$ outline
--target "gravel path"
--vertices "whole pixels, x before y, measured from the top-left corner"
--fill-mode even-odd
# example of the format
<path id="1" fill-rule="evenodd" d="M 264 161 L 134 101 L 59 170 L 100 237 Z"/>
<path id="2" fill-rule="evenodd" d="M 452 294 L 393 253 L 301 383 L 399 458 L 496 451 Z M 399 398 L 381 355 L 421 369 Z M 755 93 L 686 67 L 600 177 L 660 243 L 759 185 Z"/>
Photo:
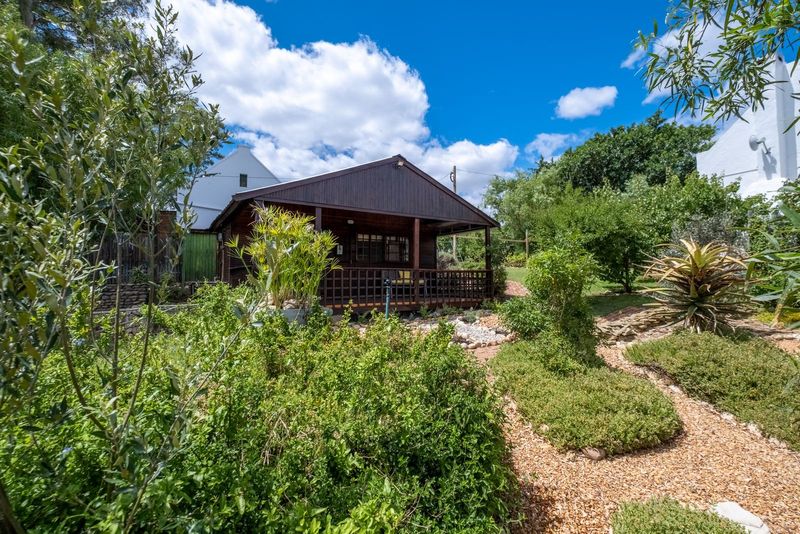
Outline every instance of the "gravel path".
<path id="1" fill-rule="evenodd" d="M 710 405 L 691 399 L 679 389 L 652 374 L 650 379 L 672 400 L 684 424 L 684 432 L 673 441 L 663 446 L 596 462 L 576 453 L 561 453 L 536 434 L 517 412 L 514 402 L 509 398 L 506 407 L 507 421 L 506 434 L 511 445 L 514 466 L 522 486 L 527 522 L 514 529 L 520 532 L 560 532 L 593 533 L 608 532 L 611 515 L 623 501 L 639 501 L 658 496 L 669 496 L 705 509 L 720 501 L 735 501 L 764 520 L 774 533 L 800 533 L 800 455 L 754 433 L 728 415 L 716 412 Z M 599 347 L 599 352 L 610 365 L 637 374 L 645 373 L 622 358 L 624 344 Z M 473 351 L 478 361 L 485 362 L 496 354 L 500 347 L 487 347 Z"/>

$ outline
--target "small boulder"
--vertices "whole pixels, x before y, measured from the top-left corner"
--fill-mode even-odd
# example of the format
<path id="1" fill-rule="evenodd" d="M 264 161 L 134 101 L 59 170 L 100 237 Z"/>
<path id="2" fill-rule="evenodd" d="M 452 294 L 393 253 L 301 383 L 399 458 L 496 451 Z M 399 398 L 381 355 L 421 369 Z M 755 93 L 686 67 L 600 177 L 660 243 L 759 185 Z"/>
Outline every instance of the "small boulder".
<path id="1" fill-rule="evenodd" d="M 742 526 L 750 534 L 769 534 L 770 531 L 762 519 L 743 508 L 736 502 L 727 501 L 716 504 L 712 507 L 712 511 L 721 517 L 734 522 Z"/>
<path id="2" fill-rule="evenodd" d="M 601 448 L 587 447 L 582 450 L 583 454 L 588 458 L 594 461 L 598 461 L 602 460 L 606 458 L 607 454 L 605 450 Z"/>

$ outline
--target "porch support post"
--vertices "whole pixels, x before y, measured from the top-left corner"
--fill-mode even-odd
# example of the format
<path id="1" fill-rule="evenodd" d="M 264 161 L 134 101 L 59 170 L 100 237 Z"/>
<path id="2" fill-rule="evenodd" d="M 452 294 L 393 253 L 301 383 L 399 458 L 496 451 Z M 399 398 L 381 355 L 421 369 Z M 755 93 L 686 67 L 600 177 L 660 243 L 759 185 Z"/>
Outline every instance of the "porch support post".
<path id="1" fill-rule="evenodd" d="M 322 208 L 320 207 L 316 207 L 315 210 L 315 231 L 320 232 L 321 232 L 322 228 Z"/>
<path id="2" fill-rule="evenodd" d="M 419 304 L 420 298 L 419 292 L 420 288 L 419 286 L 421 278 L 418 270 L 420 266 L 420 219 L 415 217 L 413 225 L 413 239 L 412 264 L 413 268 L 412 275 L 412 280 L 414 291 L 414 300 L 415 304 Z"/>
<path id="3" fill-rule="evenodd" d="M 412 255 L 413 269 L 419 269 L 420 263 L 420 219 L 415 217 L 414 221 L 413 232 L 413 250 Z"/>
<path id="4" fill-rule="evenodd" d="M 485 268 L 487 272 L 486 278 L 487 282 L 486 292 L 488 298 L 493 298 L 493 276 L 491 260 L 491 229 L 488 225 L 484 230 L 485 258 Z"/>

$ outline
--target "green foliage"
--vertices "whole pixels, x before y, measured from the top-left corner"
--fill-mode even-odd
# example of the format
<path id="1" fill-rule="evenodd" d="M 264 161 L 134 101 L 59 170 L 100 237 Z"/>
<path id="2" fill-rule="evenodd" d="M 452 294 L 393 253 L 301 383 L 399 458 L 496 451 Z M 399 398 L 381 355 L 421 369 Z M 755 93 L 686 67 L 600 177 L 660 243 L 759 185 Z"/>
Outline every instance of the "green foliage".
<path id="1" fill-rule="evenodd" d="M 437 248 L 439 252 L 437 260 L 438 267 L 442 269 L 471 269 L 480 270 L 485 269 L 485 245 L 483 232 L 476 232 L 469 234 L 464 234 L 458 237 L 456 243 L 456 255 L 452 257 L 452 241 L 450 236 L 440 237 L 437 241 Z M 493 286 L 495 296 L 501 296 L 505 293 L 507 276 L 505 261 L 509 248 L 508 244 L 500 239 L 497 232 L 493 232 L 493 236 L 490 243 L 491 265 L 493 272 Z"/>
<path id="2" fill-rule="evenodd" d="M 589 283 L 596 267 L 591 257 L 579 249 L 574 248 L 556 248 L 540 252 L 529 258 L 525 283 L 530 293 L 528 296 L 511 299 L 500 307 L 501 320 L 510 329 L 524 339 L 531 339 L 543 332 L 551 329 L 572 342 L 582 353 L 594 354 L 595 341 L 593 334 L 594 324 L 591 312 L 583 293 L 585 288 Z"/>
<path id="3" fill-rule="evenodd" d="M 765 244 L 748 259 L 748 274 L 754 281 L 758 294 L 754 300 L 769 304 L 774 304 L 773 326 L 777 325 L 783 316 L 796 312 L 800 303 L 800 253 L 798 248 L 800 235 L 800 192 L 795 181 L 780 189 L 778 209 L 770 227 L 763 234 Z M 790 327 L 797 327 L 799 322 L 789 322 Z"/>
<path id="4" fill-rule="evenodd" d="M 525 267 L 527 262 L 527 258 L 524 252 L 515 252 L 507 256 L 505 260 L 505 265 L 509 267 L 513 267 L 520 268 Z"/>
<path id="5" fill-rule="evenodd" d="M 693 154 L 708 148 L 714 134 L 714 128 L 710 126 L 684 126 L 665 120 L 657 113 L 640 124 L 612 128 L 609 132 L 597 134 L 580 146 L 568 150 L 554 162 L 540 162 L 538 167 L 528 172 L 518 172 L 514 178 L 496 177 L 491 181 L 484 198 L 484 204 L 494 210 L 499 221 L 506 224 L 511 220 L 524 219 L 514 213 L 527 204 L 537 204 L 552 193 L 563 190 L 565 186 L 590 191 L 608 186 L 617 191 L 624 191 L 632 179 L 640 175 L 648 185 L 665 184 L 673 175 L 682 180 L 697 169 Z M 512 229 L 515 236 L 521 240 L 525 230 L 524 226 Z"/>
<path id="6" fill-rule="evenodd" d="M 109 452 L 103 439 L 76 412 L 74 392 L 64 383 L 64 359 L 49 357 L 40 373 L 43 394 L 33 399 L 27 411 L 1 422 L 9 434 L 0 454 L 11 495 L 16 495 L 20 517 L 30 529 L 119 530 L 124 522 L 137 531 L 174 530 L 348 532 L 408 530 L 499 532 L 508 515 L 505 499 L 512 491 L 512 474 L 503 462 L 507 451 L 502 432 L 503 414 L 480 369 L 459 347 L 450 344 L 452 330 L 444 325 L 422 338 L 398 321 L 375 316 L 363 336 L 346 322 L 335 328 L 322 313 L 313 314 L 307 327 L 290 326 L 281 316 L 257 313 L 252 321 L 242 321 L 240 305 L 252 290 L 218 284 L 202 288 L 189 309 L 173 315 L 158 313 L 155 319 L 162 332 L 151 337 L 151 362 L 146 368 L 136 418 L 138 438 L 121 471 L 108 481 Z M 124 370 L 136 368 L 144 332 L 123 339 L 119 363 Z M 86 380 L 84 393 L 92 404 L 106 398 L 102 379 Z M 89 346 L 82 345 L 78 372 L 89 379 L 96 361 Z M 143 477 L 153 477 L 142 494 L 137 491 Z M 175 413 L 182 411 L 186 424 L 173 425 Z M 131 387 L 120 388 L 121 401 L 130 399 Z M 107 483 L 117 490 L 115 499 L 107 499 Z M 160 463 L 157 477 L 150 472 L 150 461 Z M 130 519 L 125 518 L 135 499 L 139 503 Z M 224 359 L 218 359 L 220 345 L 227 346 Z M 166 442 L 175 450 L 165 455 Z"/>
<path id="7" fill-rule="evenodd" d="M 579 249 L 556 248 L 540 252 L 530 257 L 527 266 L 527 275 L 524 283 L 533 298 L 542 302 L 554 316 L 559 317 L 569 312 L 573 308 L 578 308 L 582 305 L 583 291 L 591 280 L 596 267 L 591 257 Z"/>
<path id="8" fill-rule="evenodd" d="M 687 393 L 715 405 L 719 409 L 730 412 L 743 421 L 756 423 L 765 434 L 784 440 L 795 450 L 800 450 L 800 390 L 797 358 L 760 339 L 730 339 L 711 334 L 683 332 L 661 339 L 631 346 L 627 351 L 627 358 L 641 365 L 657 365 L 673 378 Z"/>
<path id="9" fill-rule="evenodd" d="M 111 235 L 136 234 L 145 235 L 151 303 L 155 300 L 155 236 L 161 210 L 175 208 L 175 192 L 203 170 L 225 136 L 216 108 L 201 105 L 194 96 L 203 79 L 194 71 L 192 51 L 174 46 L 175 13 L 155 3 L 153 17 L 154 35 L 145 37 L 120 25 L 92 27 L 98 42 L 110 34 L 123 46 L 103 54 L 53 52 L 30 41 L 32 34 L 12 24 L 0 37 L 2 87 L 14 87 L 13 101 L 20 104 L 25 116 L 12 144 L 0 152 L 0 205 L 5 244 L 3 263 L 3 316 L 0 322 L 2 377 L 0 384 L 0 413 L 3 428 L 28 428 L 14 438 L 23 443 L 37 443 L 38 465 L 20 465 L 21 473 L 41 468 L 53 477 L 36 483 L 52 486 L 54 493 L 43 508 L 56 511 L 66 498 L 90 508 L 65 520 L 79 523 L 87 517 L 104 516 L 97 529 L 131 530 L 149 488 L 170 482 L 162 477 L 164 464 L 176 454 L 194 393 L 187 387 L 184 407 L 159 412 L 159 427 L 137 402 L 149 376 L 153 307 L 148 305 L 142 338 L 134 345 L 137 356 L 121 354 L 119 315 L 103 327 L 92 313 L 93 288 L 101 286 L 109 267 L 98 263 L 98 246 Z M 84 480 L 99 492 L 93 496 L 68 493 L 71 476 L 83 482 L 86 474 L 73 471 L 72 454 L 103 461 L 103 473 Z M 0 481 L 0 505 L 5 512 L 0 529 L 7 528 L 5 510 L 27 506 L 25 500 L 9 503 L 4 496 L 25 494 L 3 491 L 8 474 L 5 470 Z M 32 432 L 45 428 L 56 434 L 40 443 Z M 80 14 L 89 22 L 100 20 L 90 8 Z M 63 8 L 81 10 L 87 6 L 79 2 Z M 58 368 L 57 378 L 42 373 Z M 49 527 L 60 528 L 55 514 Z M 69 420 L 71 432 L 63 430 Z"/>
<path id="10" fill-rule="evenodd" d="M 280 309 L 288 299 L 295 299 L 305 307 L 309 307 L 315 298 L 322 279 L 329 270 L 336 267 L 336 260 L 330 255 L 336 244 L 334 236 L 329 231 L 317 232 L 313 230 L 313 217 L 294 213 L 274 206 L 255 209 L 256 222 L 246 244 L 240 246 L 238 236 L 228 243 L 246 267 L 251 261 L 255 267 L 255 273 L 250 272 L 248 279 L 265 301 L 269 298 L 270 304 Z"/>
<path id="11" fill-rule="evenodd" d="M 550 316 L 547 314 L 543 306 L 537 301 L 528 297 L 521 297 L 517 298 L 512 298 L 500 305 L 500 314 L 503 324 L 512 331 L 524 339 L 531 339 L 549 327 L 552 323 Z"/>
<path id="12" fill-rule="evenodd" d="M 613 128 L 607 133 L 596 134 L 582 145 L 564 153 L 554 165 L 558 177 L 561 181 L 582 189 L 591 190 L 607 184 L 621 191 L 633 177 L 639 175 L 644 176 L 649 184 L 663 184 L 672 176 L 685 177 L 697 169 L 694 154 L 708 148 L 715 131 L 714 126 L 684 126 L 665 119 L 658 112 L 642 123 Z"/>
<path id="13" fill-rule="evenodd" d="M 694 331 L 718 331 L 723 327 L 729 327 L 729 319 L 747 312 L 749 300 L 744 290 L 746 265 L 731 250 L 727 245 L 712 242 L 702 246 L 691 240 L 681 242 L 677 255 L 654 258 L 648 267 L 647 274 L 658 283 L 658 287 L 647 289 L 656 301 L 657 314 L 673 323 L 682 322 L 683 326 Z"/>
<path id="14" fill-rule="evenodd" d="M 650 91 L 670 91 L 666 103 L 674 106 L 676 113 L 688 113 L 693 116 L 700 115 L 705 119 L 725 120 L 733 116 L 739 117 L 746 108 L 754 110 L 762 107 L 775 80 L 772 69 L 776 54 L 784 54 L 789 62 L 800 59 L 800 33 L 796 22 L 800 19 L 800 4 L 795 1 L 751 0 L 680 0 L 670 5 L 661 35 L 668 35 L 670 39 L 659 39 L 659 28 L 655 24 L 652 33 L 639 33 L 638 47 L 644 51 L 655 45 L 659 49 L 649 55 L 643 74 Z"/>
<path id="15" fill-rule="evenodd" d="M 546 185 L 543 174 L 519 177 L 504 195 L 499 198 L 498 217 L 504 225 L 504 230 L 508 236 L 520 240 L 528 230 L 533 251 L 568 244 L 579 245 L 592 254 L 598 264 L 598 275 L 601 279 L 622 285 L 624 290 L 629 292 L 647 257 L 655 252 L 657 245 L 671 241 L 673 237 L 698 239 L 710 236 L 740 246 L 748 245 L 748 236 L 742 232 L 743 228 L 762 221 L 768 216 L 767 205 L 761 196 L 743 200 L 739 197 L 737 184 L 725 186 L 719 178 L 703 178 L 691 173 L 682 181 L 674 176 L 661 185 L 649 185 L 645 176 L 636 176 L 629 180 L 623 192 L 604 186 L 587 193 L 569 186 L 563 188 Z"/>
<path id="16" fill-rule="evenodd" d="M 615 534 L 673 534 L 683 532 L 701 534 L 745 534 L 744 528 L 728 520 L 711 513 L 688 507 L 672 499 L 654 499 L 641 503 L 623 503 L 612 519 L 612 527 Z"/>
<path id="17" fill-rule="evenodd" d="M 598 357 L 576 349 L 573 343 L 552 332 L 546 332 L 530 342 L 520 342 L 504 346 L 490 364 L 497 377 L 498 385 L 513 396 L 521 412 L 537 432 L 541 433 L 556 446 L 563 449 L 602 448 L 610 454 L 617 454 L 658 445 L 676 435 L 681 430 L 681 422 L 670 401 L 654 386 L 647 381 L 606 367 Z"/>

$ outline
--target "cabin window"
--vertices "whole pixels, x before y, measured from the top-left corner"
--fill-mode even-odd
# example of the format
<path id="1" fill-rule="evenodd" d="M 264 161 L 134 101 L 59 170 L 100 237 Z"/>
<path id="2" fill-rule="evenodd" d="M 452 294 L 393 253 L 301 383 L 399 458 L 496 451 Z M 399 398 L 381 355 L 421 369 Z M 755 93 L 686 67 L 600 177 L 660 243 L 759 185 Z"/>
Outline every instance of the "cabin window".
<path id="1" fill-rule="evenodd" d="M 239 186 L 242 187 L 247 187 L 248 183 L 248 175 L 242 172 L 239 176 Z"/>
<path id="2" fill-rule="evenodd" d="M 385 257 L 387 262 L 409 262 L 409 241 L 407 237 L 387 236 L 385 242 Z"/>
<path id="3" fill-rule="evenodd" d="M 362 262 L 376 264 L 387 262 L 394 263 L 403 263 L 409 261 L 409 240 L 407 237 L 393 236 L 386 236 L 375 234 L 358 233 L 356 241 L 356 262 Z"/>

